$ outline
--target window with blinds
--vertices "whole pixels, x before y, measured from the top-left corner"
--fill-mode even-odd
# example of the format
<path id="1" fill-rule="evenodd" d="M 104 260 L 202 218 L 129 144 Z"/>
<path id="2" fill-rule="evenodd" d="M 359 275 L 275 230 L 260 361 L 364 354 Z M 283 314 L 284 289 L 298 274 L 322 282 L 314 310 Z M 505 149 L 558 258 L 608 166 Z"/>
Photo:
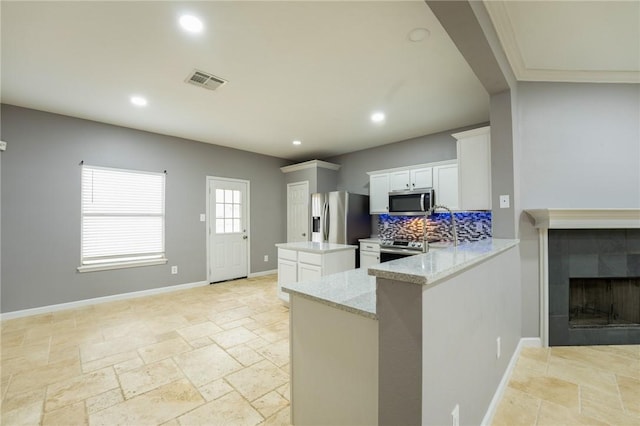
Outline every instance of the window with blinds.
<path id="1" fill-rule="evenodd" d="M 92 270 L 107 269 L 145 264 L 166 263 L 164 243 L 165 199 L 165 174 L 107 168 L 83 165 L 82 172 L 81 210 L 82 216 L 81 259 L 82 265 L 79 270 Z"/>

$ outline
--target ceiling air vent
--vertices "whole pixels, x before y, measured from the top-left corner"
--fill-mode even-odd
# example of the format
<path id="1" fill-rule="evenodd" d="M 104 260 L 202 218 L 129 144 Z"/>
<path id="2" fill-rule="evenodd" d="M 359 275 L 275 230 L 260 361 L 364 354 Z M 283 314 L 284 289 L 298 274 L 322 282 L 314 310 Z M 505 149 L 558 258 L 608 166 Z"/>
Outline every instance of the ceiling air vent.
<path id="1" fill-rule="evenodd" d="M 193 71 L 185 80 L 185 82 L 193 85 L 205 88 L 205 89 L 214 90 L 226 83 L 226 81 L 209 73 L 197 70 L 193 70 Z"/>

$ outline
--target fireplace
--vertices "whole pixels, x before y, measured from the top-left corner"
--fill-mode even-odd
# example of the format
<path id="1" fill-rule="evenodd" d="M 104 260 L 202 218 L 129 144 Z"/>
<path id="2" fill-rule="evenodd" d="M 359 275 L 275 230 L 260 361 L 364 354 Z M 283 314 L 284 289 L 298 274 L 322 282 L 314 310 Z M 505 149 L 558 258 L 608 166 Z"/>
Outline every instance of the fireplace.
<path id="1" fill-rule="evenodd" d="M 640 278 L 570 278 L 569 289 L 569 328 L 617 327 L 640 326 Z"/>
<path id="2" fill-rule="evenodd" d="M 539 236 L 540 334 L 543 346 L 615 344 L 640 344 L 639 296 L 640 266 L 640 208 L 549 208 L 525 210 L 532 217 Z"/>

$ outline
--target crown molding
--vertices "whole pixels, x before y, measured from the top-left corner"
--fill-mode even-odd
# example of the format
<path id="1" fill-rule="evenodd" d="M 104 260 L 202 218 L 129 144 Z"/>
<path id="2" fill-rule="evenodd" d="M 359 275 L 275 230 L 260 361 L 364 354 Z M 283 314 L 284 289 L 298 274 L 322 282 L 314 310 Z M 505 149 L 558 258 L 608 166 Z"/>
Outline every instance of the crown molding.
<path id="1" fill-rule="evenodd" d="M 493 24 L 500 41 L 517 80 L 521 81 L 544 82 L 604 83 L 640 83 L 640 71 L 566 69 L 544 69 L 527 66 L 515 33 L 512 20 L 508 10 L 506 1 L 484 0 L 484 4 Z"/>
<path id="2" fill-rule="evenodd" d="M 319 160 L 311 160 L 306 162 L 285 166 L 280 168 L 283 173 L 287 173 L 306 169 L 315 168 L 324 168 L 336 171 L 340 169 L 341 165 L 336 164 L 323 161 Z"/>

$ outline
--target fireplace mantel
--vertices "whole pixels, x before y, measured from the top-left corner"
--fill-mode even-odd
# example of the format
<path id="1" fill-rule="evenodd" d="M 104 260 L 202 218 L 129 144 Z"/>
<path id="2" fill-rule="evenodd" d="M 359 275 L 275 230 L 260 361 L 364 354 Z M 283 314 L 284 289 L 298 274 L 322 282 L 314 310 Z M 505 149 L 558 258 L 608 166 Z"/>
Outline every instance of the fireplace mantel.
<path id="1" fill-rule="evenodd" d="M 549 325 L 548 321 L 549 309 L 549 301 L 548 297 L 549 287 L 549 280 L 548 237 L 549 229 L 627 229 L 640 228 L 640 208 L 613 208 L 609 209 L 565 208 L 547 208 L 545 209 L 529 209 L 524 211 L 535 220 L 534 226 L 539 230 L 539 274 L 540 308 L 540 336 L 544 347 L 548 346 L 549 338 Z"/>
<path id="2" fill-rule="evenodd" d="M 535 228 L 558 229 L 617 229 L 640 228 L 640 208 L 596 209 L 572 209 L 548 208 L 546 209 L 535 209 L 525 210 L 535 221 Z"/>

